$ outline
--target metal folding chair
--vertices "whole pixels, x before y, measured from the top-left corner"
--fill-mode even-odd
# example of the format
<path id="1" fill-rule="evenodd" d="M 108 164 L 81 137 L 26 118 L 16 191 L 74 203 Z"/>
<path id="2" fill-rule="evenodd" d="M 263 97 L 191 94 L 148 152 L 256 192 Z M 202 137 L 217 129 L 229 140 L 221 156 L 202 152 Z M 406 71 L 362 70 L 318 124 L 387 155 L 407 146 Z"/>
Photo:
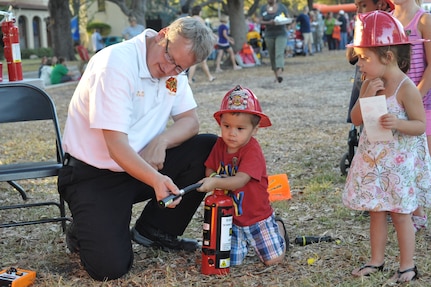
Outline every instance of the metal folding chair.
<path id="1" fill-rule="evenodd" d="M 43 90 L 31 85 L 17 82 L 0 84 L 0 182 L 6 182 L 19 192 L 24 201 L 37 201 L 20 204 L 0 205 L 0 212 L 4 212 L 18 209 L 39 207 L 53 205 L 59 208 L 59 216 L 45 216 L 34 219 L 28 218 L 0 223 L 0 228 L 55 222 L 61 222 L 64 232 L 68 219 L 65 213 L 65 203 L 59 194 L 59 201 L 45 201 L 29 200 L 26 191 L 17 181 L 57 176 L 59 170 L 62 166 L 64 153 L 62 147 L 60 130 L 55 106 L 51 98 Z M 19 142 L 13 137 L 24 129 L 31 129 L 30 133 L 25 134 L 24 139 L 20 138 Z M 41 148 L 43 154 L 38 153 Z"/>

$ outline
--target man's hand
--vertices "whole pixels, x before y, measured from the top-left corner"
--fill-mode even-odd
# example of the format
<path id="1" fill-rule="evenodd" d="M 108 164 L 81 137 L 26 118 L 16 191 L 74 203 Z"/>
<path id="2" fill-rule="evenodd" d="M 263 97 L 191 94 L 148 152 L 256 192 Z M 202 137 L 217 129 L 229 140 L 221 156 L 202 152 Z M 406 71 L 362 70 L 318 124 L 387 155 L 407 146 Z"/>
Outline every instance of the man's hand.
<path id="1" fill-rule="evenodd" d="M 195 135 L 199 132 L 199 122 L 195 108 L 182 113 L 173 117 L 174 123 L 161 134 L 152 139 L 138 154 L 150 165 L 157 170 L 163 169 L 166 156 L 166 150 L 178 146 Z"/>
<path id="2" fill-rule="evenodd" d="M 178 188 L 169 177 L 162 175 L 161 174 L 160 179 L 157 179 L 156 184 L 152 187 L 154 188 L 157 202 L 163 199 L 172 194 L 179 194 L 179 190 Z M 177 206 L 180 202 L 181 201 L 181 197 L 180 197 L 167 206 L 169 208 L 173 208 Z"/>
<path id="3" fill-rule="evenodd" d="M 155 169 L 157 170 L 161 170 L 164 166 L 164 162 L 166 157 L 166 144 L 162 143 L 164 142 L 158 138 L 156 138 L 150 142 L 146 147 L 139 152 L 139 155 L 149 164 Z"/>
<path id="4" fill-rule="evenodd" d="M 155 196 L 158 201 L 172 194 L 179 194 L 179 189 L 170 178 L 161 174 L 156 170 L 163 168 L 163 164 L 165 157 L 166 146 L 161 138 L 155 138 L 159 140 L 152 141 L 140 154 L 144 154 L 139 156 L 136 153 L 129 145 L 127 135 L 120 132 L 108 130 L 104 130 L 103 132 L 108 149 L 112 159 L 116 161 L 126 172 L 135 178 L 147 184 L 153 188 L 155 192 Z M 178 199 L 171 204 L 170 207 L 175 207 L 182 199 Z M 148 156 L 149 160 L 144 158 Z"/>

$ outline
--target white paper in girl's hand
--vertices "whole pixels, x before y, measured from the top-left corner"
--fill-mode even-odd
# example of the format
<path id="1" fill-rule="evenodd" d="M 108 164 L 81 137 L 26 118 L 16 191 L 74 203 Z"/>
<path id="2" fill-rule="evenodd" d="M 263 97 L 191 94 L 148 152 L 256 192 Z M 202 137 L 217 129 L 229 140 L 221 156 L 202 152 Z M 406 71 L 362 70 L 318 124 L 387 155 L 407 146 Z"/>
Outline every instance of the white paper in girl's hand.
<path id="1" fill-rule="evenodd" d="M 363 121 L 368 137 L 371 142 L 382 141 L 388 141 L 393 140 L 392 130 L 385 129 L 381 126 L 379 122 L 379 118 L 383 115 L 387 113 L 386 96 L 382 95 L 378 96 L 364 98 L 360 98 L 360 104 Z"/>

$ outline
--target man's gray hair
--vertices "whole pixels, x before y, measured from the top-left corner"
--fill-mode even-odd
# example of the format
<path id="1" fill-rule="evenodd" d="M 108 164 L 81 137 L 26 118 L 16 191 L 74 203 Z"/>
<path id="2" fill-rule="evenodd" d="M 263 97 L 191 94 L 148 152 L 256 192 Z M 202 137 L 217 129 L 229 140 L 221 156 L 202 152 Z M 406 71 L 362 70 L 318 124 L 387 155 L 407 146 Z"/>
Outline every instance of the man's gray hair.
<path id="1" fill-rule="evenodd" d="M 172 40 L 178 35 L 190 41 L 191 47 L 191 53 L 195 54 L 196 63 L 199 63 L 206 59 L 213 50 L 217 40 L 217 38 L 210 28 L 203 23 L 199 20 L 192 17 L 183 17 L 176 20 L 168 26 L 168 29 L 166 35 L 167 39 Z"/>

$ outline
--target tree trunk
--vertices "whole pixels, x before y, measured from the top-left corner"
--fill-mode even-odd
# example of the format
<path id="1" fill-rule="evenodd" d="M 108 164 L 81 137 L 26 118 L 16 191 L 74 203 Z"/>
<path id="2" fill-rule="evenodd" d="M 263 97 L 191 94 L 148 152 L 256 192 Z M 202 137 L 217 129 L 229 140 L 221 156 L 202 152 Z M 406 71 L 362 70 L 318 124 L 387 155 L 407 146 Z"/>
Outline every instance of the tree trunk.
<path id="1" fill-rule="evenodd" d="M 312 12 L 313 6 L 314 1 L 312 0 L 307 0 L 307 2 L 310 12 L 311 10 Z"/>
<path id="2" fill-rule="evenodd" d="M 48 8 L 50 15 L 50 21 L 49 26 L 52 42 L 53 47 L 54 55 L 58 57 L 63 57 L 67 60 L 75 60 L 75 54 L 73 42 L 71 32 L 71 27 L 70 23 L 71 17 L 69 7 L 69 0 L 49 0 L 48 4 Z"/>
<path id="3" fill-rule="evenodd" d="M 117 5 L 125 15 L 130 16 L 134 16 L 137 20 L 138 24 L 143 24 L 146 28 L 146 20 L 145 15 L 147 4 L 147 0 L 133 0 L 129 1 L 123 0 L 106 0 L 113 3 Z"/>
<path id="4" fill-rule="evenodd" d="M 235 52 L 241 50 L 242 46 L 246 41 L 247 28 L 246 24 L 246 20 L 244 14 L 244 0 L 228 0 L 227 6 L 229 6 L 227 10 L 229 14 L 230 32 L 236 43 L 232 47 Z"/>

